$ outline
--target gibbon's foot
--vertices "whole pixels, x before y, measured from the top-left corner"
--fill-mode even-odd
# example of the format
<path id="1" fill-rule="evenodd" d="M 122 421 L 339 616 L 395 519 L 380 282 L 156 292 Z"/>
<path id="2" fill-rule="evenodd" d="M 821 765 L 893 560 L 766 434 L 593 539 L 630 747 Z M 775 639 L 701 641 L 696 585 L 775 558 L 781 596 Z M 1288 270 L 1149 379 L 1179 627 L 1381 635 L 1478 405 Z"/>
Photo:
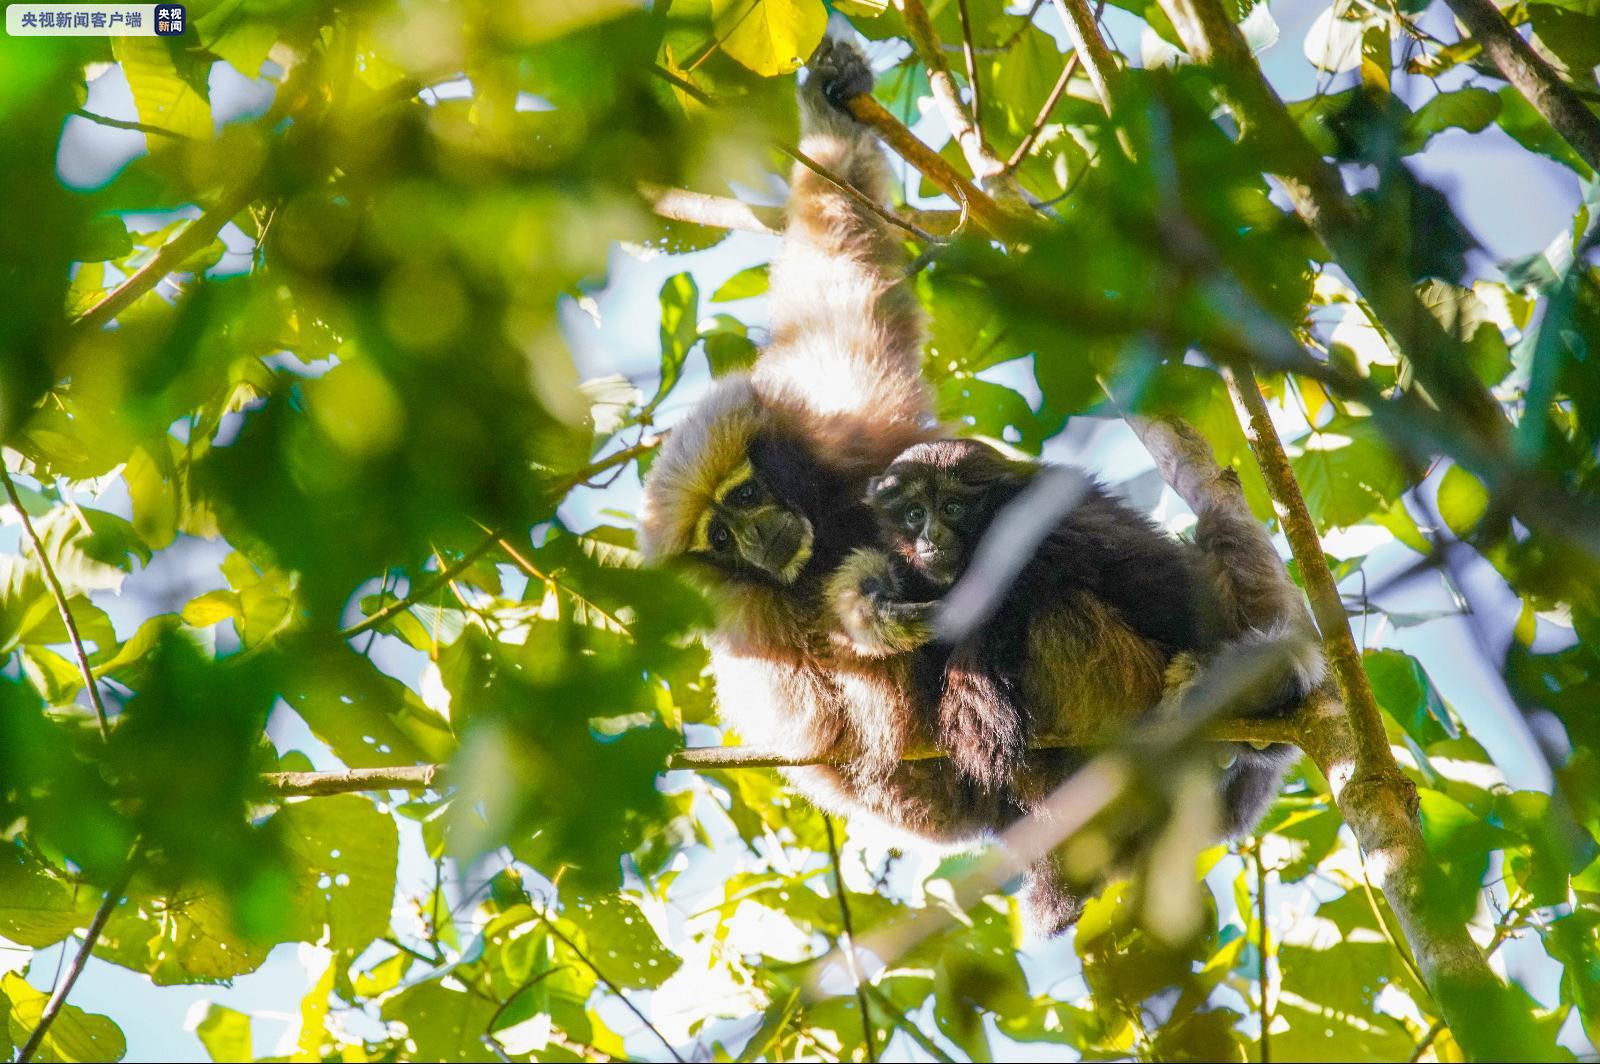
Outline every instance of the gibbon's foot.
<path id="1" fill-rule="evenodd" d="M 853 43 L 824 36 L 813 55 L 808 65 L 810 71 L 807 86 L 822 97 L 837 110 L 848 113 L 847 102 L 858 95 L 871 92 L 875 83 L 875 74 L 865 57 Z"/>
<path id="2" fill-rule="evenodd" d="M 1024 875 L 1021 897 L 1028 923 L 1032 930 L 1043 937 L 1054 937 L 1063 933 L 1077 923 L 1083 912 L 1084 900 L 1069 889 L 1055 865 L 1053 856 L 1047 855 L 1030 866 Z"/>

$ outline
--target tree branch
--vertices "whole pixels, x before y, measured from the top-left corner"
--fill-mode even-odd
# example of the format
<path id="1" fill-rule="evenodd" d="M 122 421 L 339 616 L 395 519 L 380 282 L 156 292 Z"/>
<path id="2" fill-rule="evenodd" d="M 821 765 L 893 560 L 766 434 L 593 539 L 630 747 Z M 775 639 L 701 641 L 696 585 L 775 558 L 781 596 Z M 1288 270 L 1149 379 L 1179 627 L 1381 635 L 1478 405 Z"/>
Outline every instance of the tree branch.
<path id="1" fill-rule="evenodd" d="M 1004 205 L 972 183 L 945 159 L 922 142 L 871 95 L 863 93 L 848 101 L 847 107 L 857 119 L 875 130 L 887 145 L 943 191 L 957 201 L 977 224 L 996 237 L 1009 242 L 1025 240 L 1039 230 L 1041 223 L 1037 215 L 1025 207 Z"/>
<path id="2" fill-rule="evenodd" d="M 823 818 L 826 840 L 833 872 L 834 886 L 840 910 L 842 929 L 842 946 L 845 951 L 847 967 L 853 984 L 861 1016 L 864 1044 L 868 1064 L 873 1064 L 877 1059 L 872 1020 L 866 990 L 866 983 L 856 954 L 854 926 L 842 874 L 842 867 L 833 818 L 824 813 Z"/>
<path id="3" fill-rule="evenodd" d="M 449 785 L 448 766 L 441 764 L 416 765 L 319 771 L 266 772 L 260 777 L 261 793 L 270 798 L 325 796 L 352 792 L 393 790 L 415 792 L 439 789 Z M 800 757 L 746 746 L 718 746 L 684 749 L 670 754 L 665 769 L 701 771 L 796 767 L 834 763 L 828 756 Z M 1203 737 L 1210 741 L 1298 744 L 1302 725 L 1299 716 L 1276 718 L 1242 718 L 1215 722 L 1206 728 Z M 1029 745 L 1034 749 L 1069 749 L 1082 743 L 1044 737 Z M 940 750 L 929 747 L 909 750 L 906 761 L 929 760 L 945 756 Z"/>
<path id="4" fill-rule="evenodd" d="M 1398 802 L 1415 807 L 1415 786 L 1406 778 L 1393 757 L 1382 716 L 1365 672 L 1360 648 L 1356 645 L 1342 600 L 1326 560 L 1315 525 L 1293 473 L 1253 372 L 1247 366 L 1228 366 L 1222 371 L 1232 396 L 1245 422 L 1244 430 L 1301 573 L 1302 580 L 1323 640 L 1325 650 L 1357 742 L 1357 773 L 1371 783 L 1399 788 Z"/>
<path id="5" fill-rule="evenodd" d="M 1453 919 L 1437 895 L 1436 864 L 1428 853 L 1417 819 L 1417 790 L 1395 762 L 1380 709 L 1374 697 L 1314 525 L 1254 377 L 1250 370 L 1231 366 L 1224 371 L 1235 399 L 1247 416 L 1246 433 L 1299 566 L 1342 701 L 1312 715 L 1302 745 L 1329 782 L 1331 792 L 1402 927 L 1424 980 L 1460 1043 L 1474 1059 L 1514 1059 L 1528 1048 L 1521 1043 L 1522 1026 L 1513 1021 L 1515 1007 L 1460 919 Z"/>
<path id="6" fill-rule="evenodd" d="M 1081 54 L 1075 49 L 1067 59 L 1061 73 L 1028 132 L 1005 163 L 1006 172 L 1013 172 L 1020 166 L 1042 133 L 1055 108 L 1064 94 L 1080 62 Z"/>
<path id="7" fill-rule="evenodd" d="M 1025 209 L 1025 200 L 1012 175 L 981 133 L 980 100 L 975 68 L 969 51 L 969 80 L 973 94 L 971 108 L 965 102 L 944 58 L 940 43 L 922 0 L 903 0 L 902 13 L 914 46 L 927 69 L 935 100 L 970 168 L 982 187 L 1011 209 Z M 970 41 L 965 0 L 959 0 L 963 35 Z"/>
<path id="8" fill-rule="evenodd" d="M 67 998 L 84 969 L 110 917 L 120 902 L 135 870 L 137 849 L 134 854 L 130 854 L 123 871 L 108 890 L 105 897 L 85 931 L 82 943 L 47 1001 L 33 1030 L 23 1046 L 17 1059 L 19 1064 L 27 1064 L 32 1061 L 50 1027 L 66 1004 Z"/>
<path id="9" fill-rule="evenodd" d="M 1085 70 L 1108 115 L 1113 107 L 1114 83 L 1120 71 L 1097 28 L 1098 12 L 1091 12 L 1086 0 L 1053 0 L 1075 48 L 1075 54 L 1085 56 Z"/>
<path id="10" fill-rule="evenodd" d="M 48 587 L 65 627 L 89 697 L 97 718 L 102 739 L 109 740 L 109 725 L 107 713 L 67 596 L 49 559 L 43 543 L 22 503 L 9 470 L 0 461 L 0 482 L 10 503 L 18 513 L 25 536 L 39 562 Z"/>
<path id="11" fill-rule="evenodd" d="M 266 795 L 277 798 L 326 796 L 354 792 L 396 790 L 414 792 L 441 789 L 445 784 L 446 765 L 438 764 L 348 769 L 328 772 L 298 771 L 263 773 L 260 782 Z"/>
<path id="12" fill-rule="evenodd" d="M 1295 209 L 1353 281 L 1440 407 L 1455 412 L 1469 431 L 1486 442 L 1498 442 L 1508 433 L 1504 414 L 1463 355 L 1460 343 L 1448 334 L 1415 293 L 1409 281 L 1387 253 L 1375 248 L 1369 224 L 1346 192 L 1338 169 L 1325 161 L 1301 131 L 1255 61 L 1241 33 L 1216 0 L 1159 0 L 1192 58 L 1213 67 L 1219 75 L 1231 107 L 1247 135 L 1260 138 L 1272 149 L 1266 152 Z"/>
<path id="13" fill-rule="evenodd" d="M 71 114 L 108 128 L 138 132 L 148 135 L 156 135 L 183 141 L 192 139 L 188 135 L 169 129 L 136 121 L 123 120 L 89 111 L 83 108 L 75 108 Z"/>
<path id="14" fill-rule="evenodd" d="M 1446 0 L 1447 4 L 1500 72 L 1550 125 L 1561 135 L 1593 170 L 1600 172 L 1600 118 L 1587 108 L 1577 94 L 1516 30 L 1491 0 Z"/>

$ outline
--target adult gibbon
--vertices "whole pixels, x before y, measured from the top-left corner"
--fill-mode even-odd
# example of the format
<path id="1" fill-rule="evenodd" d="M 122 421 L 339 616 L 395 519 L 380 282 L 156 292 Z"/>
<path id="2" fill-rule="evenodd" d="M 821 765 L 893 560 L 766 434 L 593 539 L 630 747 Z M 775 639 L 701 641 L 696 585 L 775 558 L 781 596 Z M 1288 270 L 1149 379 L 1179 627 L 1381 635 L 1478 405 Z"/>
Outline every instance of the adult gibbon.
<path id="1" fill-rule="evenodd" d="M 909 658 L 886 661 L 861 657 L 837 629 L 824 593 L 826 579 L 852 550 L 877 542 L 875 522 L 863 500 L 868 482 L 908 445 L 937 436 L 930 391 L 921 375 L 922 311 L 906 281 L 908 258 L 901 238 L 887 223 L 811 170 L 797 166 L 792 175 L 785 243 L 771 270 L 771 337 L 750 373 L 724 376 L 670 433 L 645 482 L 640 537 L 647 557 L 686 566 L 707 587 L 717 611 L 716 627 L 707 637 L 723 717 L 745 741 L 801 757 L 830 757 L 839 765 L 785 769 L 789 780 L 823 809 L 845 815 L 868 814 L 935 841 L 963 841 L 980 836 L 1000 819 L 1003 803 L 981 795 L 945 762 L 901 763 L 903 750 L 929 741 L 910 702 Z M 889 172 L 875 136 L 841 108 L 843 101 L 872 88 L 873 72 L 854 46 L 825 38 L 800 89 L 802 151 L 881 203 L 887 196 Z"/>
<path id="2" fill-rule="evenodd" d="M 1237 711 L 1264 714 L 1292 711 L 1321 679 L 1324 664 L 1309 618 L 1262 528 L 1252 519 L 1214 510 L 1199 514 L 1195 543 L 1180 542 L 1081 473 L 1081 495 L 1016 572 L 989 619 L 949 648 L 934 642 L 933 616 L 943 596 L 965 572 L 999 514 L 1030 487 L 1045 467 L 1009 458 L 976 439 L 943 439 L 909 447 L 868 489 L 879 527 L 882 547 L 859 549 L 830 578 L 830 594 L 841 622 L 862 653 L 912 653 L 918 704 L 932 720 L 938 744 L 965 775 L 987 790 L 1001 790 L 1026 805 L 1015 789 L 1031 739 L 1047 734 L 1093 742 L 1093 730 L 1127 723 L 1165 698 L 1174 702 L 1208 659 L 1224 648 L 1270 639 L 1283 650 L 1268 674 L 1253 682 Z M 1239 835 L 1255 825 L 1296 754 L 1291 747 L 1228 743 L 1220 797 L 1224 835 Z"/>
<path id="3" fill-rule="evenodd" d="M 920 367 L 923 338 L 921 309 L 906 282 L 905 246 L 890 225 L 810 169 L 794 168 L 784 245 L 772 268 L 770 339 L 750 373 L 724 376 L 673 430 L 645 480 L 640 539 L 648 557 L 684 566 L 699 577 L 716 605 L 716 627 L 707 637 L 723 718 L 746 742 L 800 759 L 827 758 L 830 764 L 784 769 L 788 780 L 824 810 L 848 816 L 868 815 L 934 842 L 965 843 L 991 835 L 1027 812 L 1005 788 L 985 787 L 945 759 L 904 762 L 905 751 L 934 741 L 919 703 L 915 673 L 940 651 L 896 652 L 862 645 L 842 623 L 831 594 L 848 559 L 881 541 L 876 519 L 865 499 L 869 483 L 906 449 L 940 436 Z M 843 102 L 872 87 L 872 70 L 854 46 L 824 39 L 801 89 L 802 151 L 881 203 L 889 186 L 887 168 L 875 136 L 842 109 Z M 1129 719 L 1161 698 L 1163 659 L 1144 641 L 1109 638 L 1086 649 L 1081 624 L 1043 615 L 1026 639 L 1029 660 L 1061 659 L 1091 666 L 1077 682 L 1085 690 L 1060 702 L 1089 717 Z M 1025 899 L 1033 926 L 1050 934 L 1069 925 L 1079 909 L 1046 857 L 1029 871 Z M 1076 766 L 1073 754 L 1038 750 L 1024 758 L 1039 793 Z M 921 609 L 878 597 L 879 626 Z M 1282 566 L 1260 528 L 1253 530 L 1266 549 L 1255 567 Z"/>

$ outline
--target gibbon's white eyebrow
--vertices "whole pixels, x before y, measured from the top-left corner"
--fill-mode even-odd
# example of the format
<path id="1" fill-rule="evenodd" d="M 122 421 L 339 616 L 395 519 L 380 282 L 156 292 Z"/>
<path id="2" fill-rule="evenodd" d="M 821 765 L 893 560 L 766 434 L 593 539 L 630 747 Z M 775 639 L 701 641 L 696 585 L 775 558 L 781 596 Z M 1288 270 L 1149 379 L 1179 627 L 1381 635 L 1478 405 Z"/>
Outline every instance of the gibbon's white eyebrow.
<path id="1" fill-rule="evenodd" d="M 1080 503 L 1092 486 L 1084 472 L 1070 467 L 1048 466 L 1033 478 L 1028 487 L 998 513 L 974 554 L 970 567 L 945 596 L 934 622 L 939 640 L 952 644 L 961 641 L 989 619 L 1046 536 Z"/>

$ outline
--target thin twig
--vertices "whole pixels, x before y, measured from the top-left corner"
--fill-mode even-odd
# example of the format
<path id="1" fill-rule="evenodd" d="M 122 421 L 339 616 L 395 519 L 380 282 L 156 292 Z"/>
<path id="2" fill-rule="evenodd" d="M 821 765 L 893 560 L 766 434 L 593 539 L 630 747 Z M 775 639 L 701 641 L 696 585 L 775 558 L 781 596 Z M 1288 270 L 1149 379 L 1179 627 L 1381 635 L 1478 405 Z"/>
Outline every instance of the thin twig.
<path id="1" fill-rule="evenodd" d="M 264 773 L 261 777 L 262 788 L 269 796 L 277 798 L 323 796 L 362 791 L 398 790 L 412 792 L 440 789 L 445 786 L 445 766 L 441 764 L 349 769 L 325 772 L 305 771 Z"/>
<path id="2" fill-rule="evenodd" d="M 595 976 L 615 996 L 620 999 L 629 1010 L 661 1043 L 673 1059 L 680 1064 L 684 1064 L 684 1059 L 668 1039 L 616 984 L 612 982 L 586 954 L 542 911 L 535 909 L 537 914 L 549 932 L 565 945 Z"/>
<path id="3" fill-rule="evenodd" d="M 934 98 L 968 165 L 985 195 L 992 196 L 998 211 L 1008 210 L 1031 221 L 1035 217 L 1015 180 L 984 136 L 977 115 L 979 100 L 975 92 L 971 107 L 964 101 L 942 54 L 940 43 L 923 0 L 903 0 L 902 13 L 914 47 L 926 66 Z"/>
<path id="4" fill-rule="evenodd" d="M 1062 72 L 1043 105 L 1030 129 L 1005 163 L 1005 172 L 1013 173 L 1026 157 L 1046 126 L 1049 118 L 1065 92 L 1080 62 L 1080 53 L 1074 50 L 1067 59 Z"/>
<path id="5" fill-rule="evenodd" d="M 434 577 L 382 609 L 340 632 L 341 638 L 349 638 L 382 624 L 399 613 L 423 601 L 448 584 L 490 550 L 503 536 L 504 532 L 489 530 L 483 539 L 453 564 L 437 572 Z M 663 434 L 654 434 L 641 439 L 638 443 L 613 453 L 557 480 L 550 489 L 553 496 L 562 496 L 599 474 L 625 464 L 653 450 L 660 445 Z"/>
<path id="6" fill-rule="evenodd" d="M 80 632 L 71 610 L 68 598 L 49 560 L 43 543 L 22 503 L 9 471 L 0 461 L 0 478 L 9 502 L 17 511 L 26 537 L 38 560 L 69 637 L 76 660 L 97 718 L 102 739 L 109 740 L 109 727 L 108 716 L 94 676 Z"/>
<path id="7" fill-rule="evenodd" d="M 1091 13 L 1086 0 L 1053 0 L 1078 54 L 1084 55 L 1086 72 L 1107 113 L 1111 112 L 1114 100 L 1114 84 L 1118 78 L 1119 71 L 1111 54 L 1099 32 L 1097 24 L 1104 7 L 1104 0 L 1100 2 L 1095 11 Z"/>
<path id="8" fill-rule="evenodd" d="M 101 126 L 159 136 L 185 141 L 193 139 L 187 135 L 173 130 L 136 121 L 123 120 L 89 111 L 82 108 L 76 108 L 71 113 Z"/>
<path id="9" fill-rule="evenodd" d="M 49 998 L 34 1029 L 20 1052 L 17 1064 L 28 1064 L 33 1058 L 49 1029 L 65 1005 L 67 998 L 85 967 L 110 917 L 118 905 L 134 874 L 137 854 L 137 850 L 127 858 L 124 869 L 110 888 L 84 933 L 84 937 L 79 949 Z"/>
<path id="10" fill-rule="evenodd" d="M 798 756 L 745 746 L 709 746 L 678 751 L 669 756 L 668 768 L 701 771 L 767 768 L 800 767 L 833 763 L 833 755 Z M 1208 741 L 1257 742 L 1297 744 L 1300 735 L 1301 721 L 1296 715 L 1281 718 L 1241 718 L 1212 722 L 1204 729 L 1203 738 Z M 1030 749 L 1074 749 L 1084 746 L 1083 739 L 1067 740 L 1040 736 L 1030 743 Z M 935 759 L 945 756 L 943 752 L 931 746 L 909 749 L 902 758 L 909 762 Z"/>
<path id="11" fill-rule="evenodd" d="M 340 632 L 341 638 L 349 638 L 376 627 L 431 596 L 476 562 L 495 546 L 501 534 L 497 532 L 492 532 L 450 566 L 441 570 L 431 579 L 424 582 L 406 595 Z"/>
<path id="12" fill-rule="evenodd" d="M 968 0 L 957 0 L 958 12 L 962 38 L 962 46 L 971 97 L 971 109 L 974 133 L 980 142 L 984 141 L 983 128 L 983 113 L 981 89 L 974 50 Z"/>
<path id="13" fill-rule="evenodd" d="M 871 1064 L 877 1057 L 871 1014 L 865 989 L 866 982 L 861 971 L 856 951 L 852 918 L 842 874 L 842 866 L 832 817 L 824 814 L 823 819 L 827 843 L 834 876 L 834 886 L 839 905 L 843 931 L 841 935 L 847 969 L 852 980 L 860 1012 L 867 1061 Z"/>
<path id="14" fill-rule="evenodd" d="M 875 986 L 868 984 L 867 989 L 871 997 L 878 1002 L 883 1013 L 888 1016 L 896 1028 L 906 1033 L 919 1047 L 939 1064 L 958 1064 L 955 1058 L 945 1051 L 924 1032 L 917 1023 L 913 1022 L 902 1015 L 900 1008 Z"/>
<path id="15" fill-rule="evenodd" d="M 255 199 L 259 191 L 260 170 L 247 173 L 222 191 L 218 199 L 196 219 L 160 248 L 148 262 L 73 321 L 74 326 L 89 329 L 103 327 L 182 265 L 185 260 L 210 244 L 224 226 Z M 289 114 L 302 97 L 302 87 L 310 76 L 314 64 L 304 63 L 297 67 L 279 87 L 272 106 L 256 123 L 257 129 L 270 130 Z"/>
<path id="16" fill-rule="evenodd" d="M 891 212 L 838 174 L 810 157 L 798 148 L 781 143 L 776 143 L 778 150 L 835 186 L 854 202 L 888 224 L 904 230 L 926 243 L 942 243 L 944 239 L 931 234 Z"/>

